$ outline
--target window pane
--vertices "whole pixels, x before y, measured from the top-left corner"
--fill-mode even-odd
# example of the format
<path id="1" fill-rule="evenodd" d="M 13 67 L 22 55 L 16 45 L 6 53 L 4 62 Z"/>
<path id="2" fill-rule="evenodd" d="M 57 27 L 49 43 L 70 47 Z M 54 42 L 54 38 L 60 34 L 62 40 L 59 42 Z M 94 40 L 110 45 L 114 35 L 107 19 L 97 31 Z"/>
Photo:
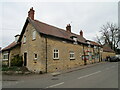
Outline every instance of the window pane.
<path id="1" fill-rule="evenodd" d="M 58 53 L 56 53 L 56 58 L 58 58 Z"/>
<path id="2" fill-rule="evenodd" d="M 37 58 L 37 54 L 35 54 L 35 58 Z"/>
<path id="3" fill-rule="evenodd" d="M 24 39 L 23 41 L 25 44 L 26 40 L 26 36 L 24 36 L 23 40 Z"/>
<path id="4" fill-rule="evenodd" d="M 4 55 L 3 58 L 4 59 L 8 59 L 8 55 Z"/>

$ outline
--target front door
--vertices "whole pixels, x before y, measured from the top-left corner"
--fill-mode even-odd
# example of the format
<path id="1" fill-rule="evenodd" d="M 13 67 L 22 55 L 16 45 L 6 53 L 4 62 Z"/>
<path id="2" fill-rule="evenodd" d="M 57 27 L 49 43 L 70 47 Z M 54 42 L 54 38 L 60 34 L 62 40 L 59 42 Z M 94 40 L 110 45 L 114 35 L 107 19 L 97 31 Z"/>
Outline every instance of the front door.
<path id="1" fill-rule="evenodd" d="M 27 53 L 24 53 L 24 66 L 28 65 L 27 64 Z"/>

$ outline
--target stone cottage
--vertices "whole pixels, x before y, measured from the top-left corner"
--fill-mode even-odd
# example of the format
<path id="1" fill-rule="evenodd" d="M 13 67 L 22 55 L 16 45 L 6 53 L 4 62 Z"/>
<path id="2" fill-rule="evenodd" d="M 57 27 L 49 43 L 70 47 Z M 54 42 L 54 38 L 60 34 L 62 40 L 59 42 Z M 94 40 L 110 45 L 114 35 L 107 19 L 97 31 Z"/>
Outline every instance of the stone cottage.
<path id="1" fill-rule="evenodd" d="M 34 14 L 35 12 L 32 7 L 28 13 L 28 16 L 22 30 L 21 34 L 15 36 L 15 41 L 8 46 L 3 49 L 2 48 L 3 54 L 3 61 L 8 61 L 6 62 L 10 67 L 10 62 L 13 57 L 18 54 L 23 57 L 23 66 L 26 66 L 30 71 L 37 72 L 52 72 L 70 68 L 75 67 L 77 67 L 81 65 L 94 63 L 96 62 L 100 62 L 102 57 L 102 47 L 97 43 L 93 41 L 88 40 L 84 38 L 83 31 L 81 30 L 79 35 L 75 34 L 71 32 L 71 26 L 69 23 L 66 27 L 66 30 L 61 29 L 34 19 Z"/>

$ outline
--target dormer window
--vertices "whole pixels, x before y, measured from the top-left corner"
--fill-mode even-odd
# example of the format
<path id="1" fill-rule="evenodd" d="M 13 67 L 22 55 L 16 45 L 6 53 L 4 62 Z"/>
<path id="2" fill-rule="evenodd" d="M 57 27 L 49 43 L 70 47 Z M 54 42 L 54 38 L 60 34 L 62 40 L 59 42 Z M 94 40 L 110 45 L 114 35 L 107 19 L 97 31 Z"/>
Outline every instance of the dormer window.
<path id="1" fill-rule="evenodd" d="M 75 44 L 77 44 L 77 37 L 73 37 L 74 43 Z"/>
<path id="2" fill-rule="evenodd" d="M 34 29 L 33 34 L 33 35 L 32 39 L 35 40 L 36 38 L 36 31 Z"/>
<path id="3" fill-rule="evenodd" d="M 74 40 L 73 44 L 77 44 L 77 38 L 78 37 L 74 36 L 69 37 L 72 38 Z"/>
<path id="4" fill-rule="evenodd" d="M 73 37 L 73 39 L 76 43 L 77 41 L 77 37 Z"/>

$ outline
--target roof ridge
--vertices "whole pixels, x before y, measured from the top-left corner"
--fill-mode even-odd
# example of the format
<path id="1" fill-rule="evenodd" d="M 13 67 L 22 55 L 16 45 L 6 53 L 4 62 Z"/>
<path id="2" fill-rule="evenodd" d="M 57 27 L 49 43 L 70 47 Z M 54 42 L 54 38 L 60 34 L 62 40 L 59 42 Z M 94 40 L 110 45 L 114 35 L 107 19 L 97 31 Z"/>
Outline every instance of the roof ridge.
<path id="1" fill-rule="evenodd" d="M 80 35 L 72 32 L 68 32 L 64 29 L 60 28 L 56 26 L 50 25 L 52 24 L 45 23 L 36 19 L 33 21 L 36 21 L 44 24 L 50 26 L 61 30 L 71 34 L 76 34 L 74 35 L 80 36 Z M 83 38 L 84 38 L 84 37 L 83 36 Z"/>
<path id="2" fill-rule="evenodd" d="M 36 19 L 33 21 L 36 21 L 44 24 L 55 28 L 60 29 L 66 31 L 65 29 L 60 28 L 56 26 L 50 25 L 52 24 L 45 23 Z"/>

